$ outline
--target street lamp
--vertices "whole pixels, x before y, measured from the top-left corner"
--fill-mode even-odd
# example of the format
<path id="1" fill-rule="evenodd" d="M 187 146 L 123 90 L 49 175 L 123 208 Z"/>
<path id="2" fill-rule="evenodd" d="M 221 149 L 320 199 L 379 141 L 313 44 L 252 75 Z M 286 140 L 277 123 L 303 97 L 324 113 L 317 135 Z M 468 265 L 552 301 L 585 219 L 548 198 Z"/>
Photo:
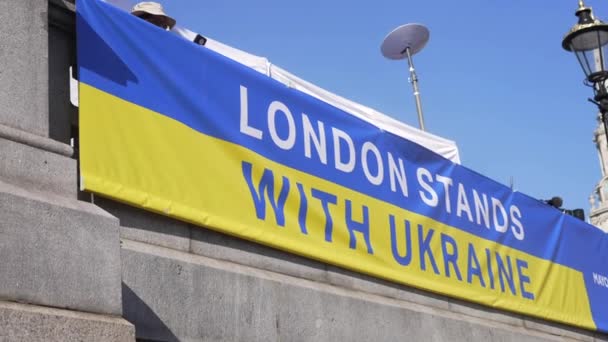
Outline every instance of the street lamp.
<path id="1" fill-rule="evenodd" d="M 578 23 L 573 26 L 563 39 L 562 46 L 565 50 L 574 52 L 585 74 L 585 85 L 592 87 L 594 91 L 594 99 L 590 101 L 596 104 L 601 114 L 605 132 L 608 132 L 608 92 L 607 88 L 608 72 L 606 69 L 608 54 L 608 25 L 595 18 L 591 8 L 585 6 L 583 0 L 579 0 L 579 7 L 575 13 L 578 18 Z"/>

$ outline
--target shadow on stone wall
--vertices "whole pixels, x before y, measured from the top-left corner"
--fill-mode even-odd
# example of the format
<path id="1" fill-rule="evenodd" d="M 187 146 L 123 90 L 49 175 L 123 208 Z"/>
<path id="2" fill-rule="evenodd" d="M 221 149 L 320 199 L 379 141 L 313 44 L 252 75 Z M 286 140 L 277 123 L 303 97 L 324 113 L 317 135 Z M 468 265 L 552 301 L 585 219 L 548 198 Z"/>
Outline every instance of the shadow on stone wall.
<path id="1" fill-rule="evenodd" d="M 148 305 L 128 286 L 123 281 L 122 287 L 123 317 L 136 326 L 136 331 L 137 341 L 162 341 L 171 342 L 179 340 Z M 142 332 L 149 336 L 141 336 Z"/>

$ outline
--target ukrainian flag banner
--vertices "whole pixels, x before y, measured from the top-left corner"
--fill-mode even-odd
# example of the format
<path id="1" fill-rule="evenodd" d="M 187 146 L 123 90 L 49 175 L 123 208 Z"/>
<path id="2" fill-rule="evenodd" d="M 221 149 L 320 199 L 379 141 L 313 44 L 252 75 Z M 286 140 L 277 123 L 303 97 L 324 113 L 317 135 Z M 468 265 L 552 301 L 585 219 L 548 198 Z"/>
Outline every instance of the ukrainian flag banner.
<path id="1" fill-rule="evenodd" d="M 98 0 L 79 0 L 77 4 L 77 42 L 80 85 L 80 149 L 82 189 L 211 229 L 377 277 L 480 304 L 608 333 L 608 239 L 602 231 L 452 162 L 416 144 L 381 130 L 373 125 L 222 56 L 165 31 Z"/>

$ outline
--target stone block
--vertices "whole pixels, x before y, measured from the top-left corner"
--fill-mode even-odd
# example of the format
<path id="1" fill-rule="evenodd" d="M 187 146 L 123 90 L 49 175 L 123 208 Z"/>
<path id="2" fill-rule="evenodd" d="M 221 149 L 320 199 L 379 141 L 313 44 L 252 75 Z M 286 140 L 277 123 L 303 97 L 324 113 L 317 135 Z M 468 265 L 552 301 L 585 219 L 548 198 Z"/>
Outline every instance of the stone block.
<path id="1" fill-rule="evenodd" d="M 229 341 L 421 341 L 556 341 L 556 336 L 536 331 L 528 331 L 523 328 L 463 315 L 440 309 L 346 289 L 321 283 L 151 245 L 125 240 L 122 252 L 124 317 L 136 326 L 137 337 L 142 339 L 172 341 L 178 340 Z"/>
<path id="2" fill-rule="evenodd" d="M 388 281 L 329 265 L 327 275 L 328 283 L 336 286 L 378 295 L 397 299 L 419 304 L 446 309 L 448 308 L 448 301 L 447 297 L 420 290 L 407 286 Z"/>
<path id="3" fill-rule="evenodd" d="M 99 196 L 94 196 L 94 203 L 120 220 L 120 232 L 121 238 L 132 240 L 179 250 L 186 251 L 190 250 L 190 225 L 184 222 L 176 220 L 131 206 L 116 202 Z"/>
<path id="4" fill-rule="evenodd" d="M 77 180 L 77 169 L 76 160 L 59 154 L 49 152 L 17 142 L 0 138 L 0 177 L 0 181 L 13 184 L 22 188 L 34 191 L 39 191 L 51 193 L 68 197 L 75 199 L 78 187 Z"/>
<path id="5" fill-rule="evenodd" d="M 0 34 L 0 40 L 2 44 L 0 51 L 0 65 L 3 66 L 0 75 L 0 82 L 3 86 L 0 96 L 0 124 L 26 131 L 41 136 L 48 137 L 49 132 L 48 63 L 48 0 L 27 0 L 23 1 L 0 1 L 0 21 L 4 24 Z"/>
<path id="6" fill-rule="evenodd" d="M 43 193 L 34 193 L 0 182 L 0 261 L 0 298 L 33 304 L 115 315 L 121 315 L 121 295 L 120 244 L 117 220 L 93 205 Z"/>
<path id="7" fill-rule="evenodd" d="M 56 341 L 67 342 L 90 341 L 107 342 L 105 341 L 128 342 L 135 342 L 135 333 L 133 325 L 118 316 L 108 316 L 36 306 L 0 301 L 0 341 L 7 341 L 49 342 Z"/>
<path id="8" fill-rule="evenodd" d="M 274 317 L 271 313 L 276 304 L 272 304 L 274 287 L 265 287 L 256 286 L 254 278 L 240 277 L 235 273 L 225 273 L 216 268 L 202 267 L 193 255 L 134 242 L 123 241 L 123 310 L 125 318 L 136 325 L 137 338 L 166 341 L 187 340 L 246 340 L 253 341 L 260 340 L 269 341 L 278 340 L 269 328 L 274 325 Z M 258 303 L 263 297 L 267 305 L 254 307 L 253 302 Z M 238 307 L 234 301 L 238 301 L 244 306 Z M 210 259 L 211 264 L 217 263 Z"/>
<path id="9" fill-rule="evenodd" d="M 191 244 L 191 252 L 195 254 L 232 262 L 257 268 L 307 279 L 326 282 L 326 265 L 316 261 L 285 252 L 253 242 L 234 237 L 207 229 L 199 227 L 192 227 Z"/>

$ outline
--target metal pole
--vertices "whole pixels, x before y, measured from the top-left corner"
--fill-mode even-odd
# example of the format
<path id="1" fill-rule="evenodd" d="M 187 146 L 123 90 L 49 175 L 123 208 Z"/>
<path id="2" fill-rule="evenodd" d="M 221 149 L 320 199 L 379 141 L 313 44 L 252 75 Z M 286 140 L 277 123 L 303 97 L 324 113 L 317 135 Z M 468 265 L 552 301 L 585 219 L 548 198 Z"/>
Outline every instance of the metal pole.
<path id="1" fill-rule="evenodd" d="M 425 128 L 423 115 L 421 102 L 420 95 L 418 87 L 418 81 L 417 77 L 413 63 L 409 47 L 406 50 L 408 60 L 410 76 L 411 81 L 413 88 L 413 93 L 415 98 L 418 116 L 419 126 L 422 131 L 425 131 Z"/>

